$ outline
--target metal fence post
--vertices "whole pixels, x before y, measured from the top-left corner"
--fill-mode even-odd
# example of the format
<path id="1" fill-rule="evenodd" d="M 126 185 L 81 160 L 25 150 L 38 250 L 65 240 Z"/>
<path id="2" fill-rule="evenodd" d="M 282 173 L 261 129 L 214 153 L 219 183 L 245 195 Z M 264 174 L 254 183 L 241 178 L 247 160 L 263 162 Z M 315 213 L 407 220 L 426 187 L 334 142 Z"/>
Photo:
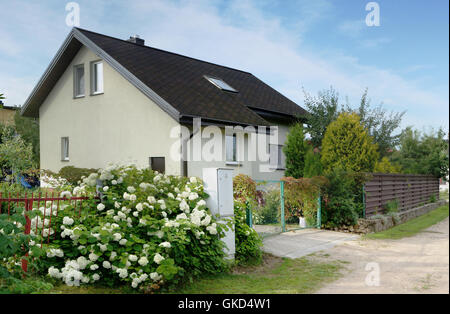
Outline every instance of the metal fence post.
<path id="1" fill-rule="evenodd" d="M 366 207 L 365 192 L 365 185 L 362 186 L 363 200 L 363 218 L 366 218 Z"/>
<path id="2" fill-rule="evenodd" d="M 284 193 L 284 181 L 280 181 L 280 192 L 281 210 L 281 220 L 282 232 L 284 232 L 286 231 L 285 224 L 285 210 Z"/>
<path id="3" fill-rule="evenodd" d="M 321 229 L 321 196 L 319 191 L 318 201 L 317 214 L 317 228 L 320 229 Z"/>
<path id="4" fill-rule="evenodd" d="M 28 211 L 32 211 L 33 202 L 33 198 L 29 199 L 26 199 L 25 202 L 25 215 L 26 221 L 24 233 L 25 235 L 29 235 L 30 234 L 31 224 L 30 218 L 28 216 Z M 28 263 L 26 258 L 23 258 L 22 261 L 22 269 L 26 274 L 27 270 Z M 25 257 L 28 257 L 28 251 L 25 255 Z"/>
<path id="5" fill-rule="evenodd" d="M 247 225 L 251 228 L 253 227 L 252 216 L 252 211 L 250 206 L 248 205 L 250 204 L 247 200 L 246 203 L 246 221 Z"/>

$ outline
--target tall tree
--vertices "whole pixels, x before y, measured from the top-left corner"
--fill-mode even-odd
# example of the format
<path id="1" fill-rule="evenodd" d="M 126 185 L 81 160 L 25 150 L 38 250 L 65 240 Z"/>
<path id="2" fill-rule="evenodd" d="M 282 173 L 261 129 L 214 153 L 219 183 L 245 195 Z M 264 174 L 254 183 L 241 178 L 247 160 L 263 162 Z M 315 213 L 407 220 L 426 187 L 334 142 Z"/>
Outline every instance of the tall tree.
<path id="1" fill-rule="evenodd" d="M 36 164 L 39 165 L 40 157 L 40 152 L 39 129 L 39 120 L 34 118 L 23 117 L 20 113 L 20 109 L 17 109 L 14 118 L 15 129 L 17 133 L 21 136 L 23 140 L 32 146 L 33 154 L 33 159 Z"/>
<path id="2" fill-rule="evenodd" d="M 391 155 L 391 160 L 402 166 L 402 172 L 410 174 L 431 174 L 437 177 L 444 177 L 448 175 L 449 171 L 448 148 L 448 140 L 445 140 L 445 132 L 441 128 L 436 132 L 434 131 L 424 134 L 417 130 L 412 129 L 412 127 L 407 127 L 401 134 L 399 148 Z"/>
<path id="3" fill-rule="evenodd" d="M 306 130 L 311 137 L 311 141 L 314 147 L 321 147 L 323 137 L 329 124 L 336 119 L 339 113 L 339 95 L 331 86 L 330 89 L 319 92 L 317 97 L 313 97 L 305 91 L 303 91 L 305 96 L 305 105 L 308 112 L 306 124 L 307 123 Z"/>
<path id="4" fill-rule="evenodd" d="M 355 113 L 350 113 L 344 112 L 339 115 L 337 119 L 329 125 L 325 134 L 322 144 L 322 154 L 321 159 L 324 171 L 328 173 L 336 168 L 348 171 L 361 172 L 372 172 L 378 159 L 379 155 L 377 149 L 377 145 L 373 143 L 373 139 L 362 125 L 359 116 Z"/>
<path id="5" fill-rule="evenodd" d="M 350 109 L 348 105 L 346 111 L 355 112 L 360 116 L 361 122 L 368 131 L 369 135 L 373 137 L 375 143 L 378 144 L 378 149 L 381 157 L 388 156 L 399 143 L 400 135 L 400 131 L 398 134 L 394 134 L 395 130 L 400 126 L 405 111 L 398 113 L 390 112 L 389 114 L 381 105 L 371 108 L 370 101 L 368 97 L 368 90 L 366 89 L 361 98 L 359 107 L 355 110 Z"/>
<path id="6" fill-rule="evenodd" d="M 285 174 L 287 177 L 302 178 L 304 173 L 305 159 L 305 155 L 308 149 L 308 145 L 305 141 L 303 126 L 300 122 L 291 127 L 287 136 L 283 151 L 286 157 L 286 167 Z"/>

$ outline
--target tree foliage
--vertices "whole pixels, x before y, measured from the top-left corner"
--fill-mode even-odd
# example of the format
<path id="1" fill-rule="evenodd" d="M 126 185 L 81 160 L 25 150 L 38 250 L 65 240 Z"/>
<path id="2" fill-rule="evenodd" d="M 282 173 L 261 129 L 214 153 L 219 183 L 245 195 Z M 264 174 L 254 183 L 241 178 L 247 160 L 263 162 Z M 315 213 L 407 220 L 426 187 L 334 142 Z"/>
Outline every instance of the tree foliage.
<path id="1" fill-rule="evenodd" d="M 33 161 L 38 165 L 40 160 L 40 153 L 39 130 L 39 119 L 25 117 L 20 114 L 20 110 L 16 110 L 14 118 L 14 123 L 16 132 L 21 136 L 24 141 L 32 146 L 33 157 Z"/>
<path id="2" fill-rule="evenodd" d="M 336 121 L 332 122 L 327 129 L 322 145 L 322 155 L 321 159 L 325 173 L 335 168 L 340 168 L 347 171 L 364 172 L 372 172 L 378 159 L 377 145 L 373 143 L 373 139 L 362 125 L 359 116 L 355 113 L 344 113 L 339 115 Z"/>
<path id="3" fill-rule="evenodd" d="M 313 177 L 322 175 L 322 166 L 319 152 L 315 152 L 314 149 L 310 148 L 307 152 L 305 156 L 305 160 L 304 175 L 305 178 L 311 178 Z"/>
<path id="4" fill-rule="evenodd" d="M 383 157 L 381 160 L 376 163 L 374 170 L 374 172 L 385 173 L 401 173 L 402 169 L 401 170 L 401 166 L 396 163 L 391 163 L 388 157 Z"/>
<path id="5" fill-rule="evenodd" d="M 393 153 L 391 160 L 401 165 L 404 173 L 411 174 L 430 174 L 439 177 L 444 177 L 448 175 L 449 171 L 448 148 L 448 141 L 444 139 L 445 134 L 442 129 L 423 134 L 417 130 L 413 130 L 412 127 L 408 127 L 401 133 L 399 149 Z"/>
<path id="6" fill-rule="evenodd" d="M 11 169 L 15 173 L 21 173 L 34 167 L 32 150 L 32 146 L 23 140 L 20 135 L 16 135 L 13 128 L 9 127 L 2 127 L 0 130 L 0 168 L 7 169 Z"/>
<path id="7" fill-rule="evenodd" d="M 376 144 L 378 144 L 378 150 L 381 157 L 387 156 L 399 143 L 400 133 L 394 134 L 395 130 L 400 126 L 402 118 L 405 112 L 396 113 L 392 112 L 389 113 L 380 105 L 371 109 L 370 100 L 368 97 L 368 90 L 366 89 L 362 96 L 359 108 L 355 110 L 350 109 L 348 105 L 346 111 L 351 112 L 355 112 L 360 116 L 361 122 L 367 130 L 369 134 L 373 139 Z"/>
<path id="8" fill-rule="evenodd" d="M 286 157 L 286 165 L 285 176 L 290 177 L 299 178 L 303 177 L 304 168 L 305 164 L 305 155 L 308 149 L 308 145 L 305 141 L 303 126 L 300 122 L 291 127 L 287 136 L 285 144 L 283 151 Z"/>
<path id="9" fill-rule="evenodd" d="M 331 86 L 330 89 L 319 92 L 318 97 L 313 97 L 304 91 L 305 99 L 305 105 L 308 110 L 306 131 L 310 134 L 312 143 L 314 147 L 320 147 L 328 125 L 336 119 L 339 113 L 339 95 Z"/>

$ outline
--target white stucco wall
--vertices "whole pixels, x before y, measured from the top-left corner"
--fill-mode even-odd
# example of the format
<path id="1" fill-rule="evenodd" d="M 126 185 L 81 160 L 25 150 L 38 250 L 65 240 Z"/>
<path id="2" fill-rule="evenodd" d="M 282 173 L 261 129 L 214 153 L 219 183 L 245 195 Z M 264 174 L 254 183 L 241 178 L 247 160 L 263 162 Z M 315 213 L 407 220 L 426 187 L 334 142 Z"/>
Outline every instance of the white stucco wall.
<path id="1" fill-rule="evenodd" d="M 169 138 L 170 130 L 179 124 L 105 62 L 103 63 L 104 75 L 104 93 L 96 96 L 90 96 L 90 62 L 100 59 L 86 47 L 82 47 L 39 109 L 40 118 L 41 168 L 56 171 L 65 166 L 70 165 L 89 168 L 103 168 L 108 162 L 121 163 L 133 162 L 140 166 L 144 167 L 149 165 L 149 157 L 166 157 L 166 174 L 181 174 L 181 163 L 170 159 L 170 147 L 175 140 Z M 85 75 L 85 97 L 73 99 L 73 66 L 84 63 Z M 69 137 L 69 161 L 61 161 L 61 137 Z"/>
<path id="2" fill-rule="evenodd" d="M 202 177 L 202 168 L 229 168 L 234 170 L 233 175 L 243 174 L 247 175 L 256 180 L 280 180 L 284 175 L 284 170 L 277 170 L 272 168 L 269 172 L 261 170 L 261 165 L 270 163 L 269 161 L 265 162 L 259 161 L 257 153 L 256 155 L 257 161 L 249 161 L 249 153 L 248 149 L 249 145 L 249 135 L 245 133 L 244 140 L 244 156 L 243 160 L 239 161 L 237 165 L 233 165 L 225 162 L 226 158 L 225 135 L 225 129 L 221 127 L 222 137 L 222 156 L 221 161 L 213 161 L 209 162 L 201 161 L 188 161 L 188 175 L 193 176 Z M 284 145 L 289 128 L 287 125 L 278 125 L 278 142 L 280 145 Z M 193 139 L 188 142 L 191 153 L 193 150 Z M 269 153 L 269 136 L 267 136 L 266 149 L 267 153 Z M 202 139 L 202 144 L 206 143 L 210 139 Z M 284 161 L 284 152 L 282 161 Z M 202 128 L 202 133 L 204 129 Z"/>

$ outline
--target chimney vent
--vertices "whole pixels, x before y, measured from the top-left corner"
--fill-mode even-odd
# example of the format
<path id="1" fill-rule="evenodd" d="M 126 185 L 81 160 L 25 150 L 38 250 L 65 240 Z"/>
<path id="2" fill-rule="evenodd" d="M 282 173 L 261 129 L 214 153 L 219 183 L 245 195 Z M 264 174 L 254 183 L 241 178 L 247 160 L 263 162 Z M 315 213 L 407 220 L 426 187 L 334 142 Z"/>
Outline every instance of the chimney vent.
<path id="1" fill-rule="evenodd" d="M 133 35 L 135 36 L 130 36 L 130 37 L 127 41 L 140 45 L 144 46 L 145 40 L 140 38 L 139 35 Z"/>

